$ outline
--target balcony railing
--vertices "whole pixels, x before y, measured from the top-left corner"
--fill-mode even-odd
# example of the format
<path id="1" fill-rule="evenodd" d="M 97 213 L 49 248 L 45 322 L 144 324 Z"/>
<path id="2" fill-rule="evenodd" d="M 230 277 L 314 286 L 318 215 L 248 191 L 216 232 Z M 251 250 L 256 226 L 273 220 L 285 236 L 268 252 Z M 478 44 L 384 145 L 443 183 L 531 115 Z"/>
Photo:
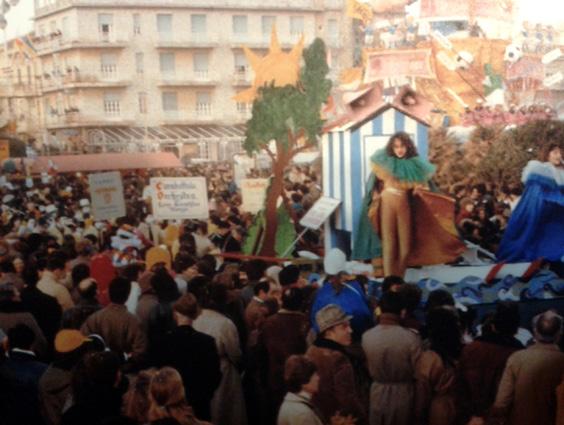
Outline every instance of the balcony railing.
<path id="1" fill-rule="evenodd" d="M 217 34 L 205 33 L 191 33 L 187 36 L 183 36 L 169 32 L 159 32 L 158 35 L 157 47 L 163 49 L 178 49 L 201 48 L 215 47 L 219 45 L 219 38 Z"/>
<path id="2" fill-rule="evenodd" d="M 197 103 L 196 106 L 196 115 L 199 117 L 211 117 L 212 113 L 212 104 L 210 103 Z"/>
<path id="3" fill-rule="evenodd" d="M 100 67 L 99 71 L 87 71 L 83 72 L 76 68 L 69 68 L 66 73 L 46 73 L 43 75 L 42 86 L 43 91 L 52 91 L 66 88 L 81 87 L 106 87 L 125 86 L 130 83 L 126 80 L 120 80 L 119 71 L 117 65 L 105 65 Z"/>

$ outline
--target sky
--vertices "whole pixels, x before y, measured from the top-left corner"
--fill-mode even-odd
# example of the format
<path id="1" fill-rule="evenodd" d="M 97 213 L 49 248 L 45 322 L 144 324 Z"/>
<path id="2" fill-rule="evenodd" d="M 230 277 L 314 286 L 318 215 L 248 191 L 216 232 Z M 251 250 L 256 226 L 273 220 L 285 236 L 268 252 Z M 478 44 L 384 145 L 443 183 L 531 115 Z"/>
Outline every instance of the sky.
<path id="1" fill-rule="evenodd" d="M 519 7 L 519 19 L 548 24 L 564 26 L 564 1 L 560 0 L 516 0 Z M 11 38 L 18 35 L 23 35 L 33 29 L 33 23 L 32 21 L 34 0 L 19 0 L 19 4 L 10 10 L 6 16 L 8 22 L 7 33 L 7 37 Z"/>

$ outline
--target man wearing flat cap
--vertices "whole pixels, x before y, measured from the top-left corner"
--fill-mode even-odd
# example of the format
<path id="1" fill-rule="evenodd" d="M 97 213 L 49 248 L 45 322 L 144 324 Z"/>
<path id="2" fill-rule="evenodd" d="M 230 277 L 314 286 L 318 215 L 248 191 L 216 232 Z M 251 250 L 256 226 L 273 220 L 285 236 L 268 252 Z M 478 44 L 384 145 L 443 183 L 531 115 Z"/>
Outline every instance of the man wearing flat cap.
<path id="1" fill-rule="evenodd" d="M 322 415 L 323 423 L 329 423 L 330 419 L 337 414 L 343 416 L 352 415 L 356 420 L 357 425 L 365 424 L 367 415 L 362 404 L 359 384 L 356 380 L 353 363 L 345 348 L 352 343 L 352 330 L 350 324 L 351 316 L 347 315 L 340 307 L 334 304 L 329 304 L 318 311 L 315 317 L 319 332 L 318 337 L 314 343 L 308 350 L 306 355 L 316 366 L 320 379 L 318 393 L 314 396 L 312 401 Z"/>

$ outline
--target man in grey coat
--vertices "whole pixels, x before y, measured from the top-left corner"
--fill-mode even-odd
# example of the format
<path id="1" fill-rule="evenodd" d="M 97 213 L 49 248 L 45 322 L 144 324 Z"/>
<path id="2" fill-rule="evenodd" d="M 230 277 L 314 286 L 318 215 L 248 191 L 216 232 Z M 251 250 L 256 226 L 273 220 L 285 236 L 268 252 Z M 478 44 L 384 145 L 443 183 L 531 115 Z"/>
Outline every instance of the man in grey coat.
<path id="1" fill-rule="evenodd" d="M 380 306 L 382 312 L 379 323 L 376 327 L 364 333 L 362 340 L 362 346 L 366 355 L 369 372 L 372 379 L 370 395 L 369 421 L 370 425 L 411 425 L 414 399 L 415 367 L 421 352 L 421 342 L 419 336 L 414 332 L 403 327 L 400 322 L 404 309 L 401 295 L 394 292 L 388 292 L 383 295 Z"/>

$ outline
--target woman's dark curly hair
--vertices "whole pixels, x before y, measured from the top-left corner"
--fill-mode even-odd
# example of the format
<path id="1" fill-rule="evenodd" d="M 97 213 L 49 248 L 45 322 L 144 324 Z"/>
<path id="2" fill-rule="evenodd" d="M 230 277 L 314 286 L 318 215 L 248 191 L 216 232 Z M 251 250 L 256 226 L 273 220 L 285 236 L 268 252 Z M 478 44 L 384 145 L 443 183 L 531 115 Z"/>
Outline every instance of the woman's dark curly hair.
<path id="1" fill-rule="evenodd" d="M 562 146 L 559 144 L 554 142 L 550 142 L 541 149 L 540 154 L 539 156 L 542 162 L 547 162 L 548 160 L 549 155 L 553 150 L 560 149 L 562 150 Z"/>
<path id="2" fill-rule="evenodd" d="M 393 146 L 394 148 L 394 142 L 396 139 L 400 141 L 405 146 L 407 150 L 406 154 L 402 159 L 408 159 L 417 156 L 418 154 L 417 150 L 414 143 L 411 138 L 407 133 L 403 132 L 398 132 L 391 136 L 386 146 L 386 151 L 387 155 L 395 157 L 394 151 Z"/>

